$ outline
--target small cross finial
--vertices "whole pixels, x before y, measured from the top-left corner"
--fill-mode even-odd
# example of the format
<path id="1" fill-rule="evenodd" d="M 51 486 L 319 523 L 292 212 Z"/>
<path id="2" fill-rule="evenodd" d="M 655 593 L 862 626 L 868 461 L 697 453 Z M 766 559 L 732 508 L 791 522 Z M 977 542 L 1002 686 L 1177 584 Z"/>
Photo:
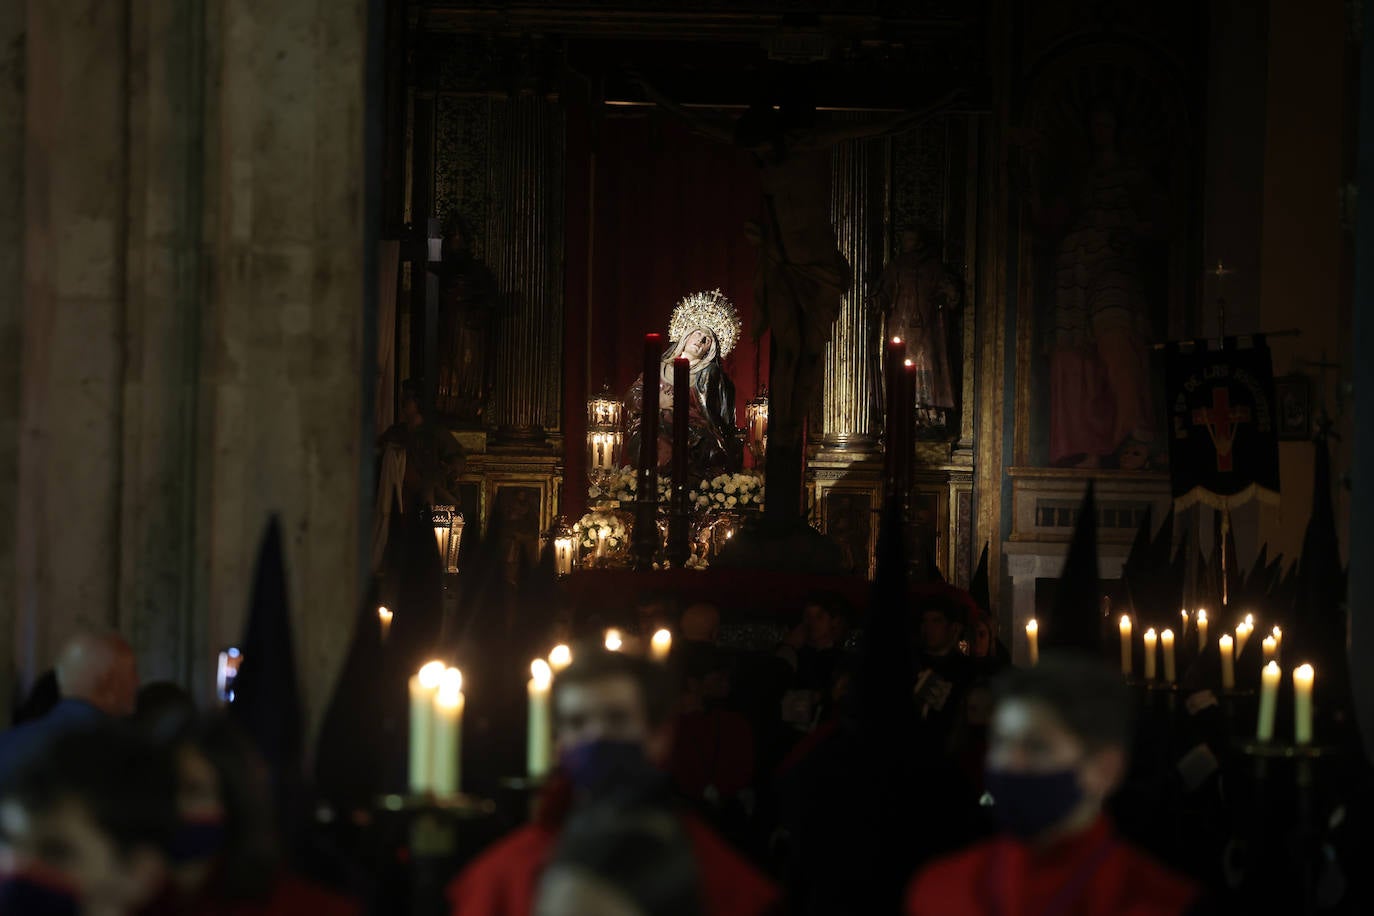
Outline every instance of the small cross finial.
<path id="1" fill-rule="evenodd" d="M 1216 266 L 1208 271 L 1209 274 L 1218 279 L 1228 276 L 1234 272 L 1230 269 L 1225 267 L 1222 260 L 1219 258 L 1216 263 Z"/>

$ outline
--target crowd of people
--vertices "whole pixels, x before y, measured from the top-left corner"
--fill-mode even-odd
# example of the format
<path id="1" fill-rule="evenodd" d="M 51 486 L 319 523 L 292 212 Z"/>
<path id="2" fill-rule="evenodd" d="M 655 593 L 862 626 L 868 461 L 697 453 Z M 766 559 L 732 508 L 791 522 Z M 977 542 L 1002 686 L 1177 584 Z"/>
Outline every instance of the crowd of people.
<path id="1" fill-rule="evenodd" d="M 835 595 L 812 595 L 771 651 L 722 647 L 720 614 L 710 604 L 673 608 L 671 596 L 652 596 L 617 620 L 629 642 L 667 623 L 677 634 L 667 664 L 597 645 L 602 618 L 584 619 L 572 662 L 554 681 L 553 710 L 558 764 L 535 795 L 528 822 L 455 865 L 439 911 L 494 916 L 601 914 L 739 914 L 1186 913 L 1206 906 L 1201 883 L 1158 864 L 1119 834 L 1104 811 L 1130 769 L 1132 700 L 1119 674 L 1092 657 L 1049 652 L 1034 669 L 1013 669 L 983 610 L 958 590 L 942 587 L 911 596 L 910 701 L 875 725 L 865 708 L 872 685 L 852 610 Z M 424 901 L 388 899 L 383 883 L 338 882 L 332 889 L 302 877 L 271 771 L 239 725 L 218 711 L 199 713 L 185 691 L 164 682 L 139 688 L 133 652 L 115 633 L 79 633 L 21 711 L 24 720 L 0 735 L 0 914 L 356 913 L 422 912 Z M 475 741 L 465 753 L 479 779 L 485 750 Z M 383 862 L 354 862 L 355 869 L 382 871 Z"/>

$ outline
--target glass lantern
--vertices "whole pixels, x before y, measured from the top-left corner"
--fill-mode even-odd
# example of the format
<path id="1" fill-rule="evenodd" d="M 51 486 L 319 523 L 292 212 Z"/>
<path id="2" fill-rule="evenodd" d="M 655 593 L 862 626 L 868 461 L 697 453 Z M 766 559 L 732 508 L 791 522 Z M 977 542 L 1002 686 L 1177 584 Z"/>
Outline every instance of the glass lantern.
<path id="1" fill-rule="evenodd" d="M 437 505 L 432 508 L 432 521 L 439 554 L 445 573 L 452 575 L 459 573 L 458 561 L 463 529 L 465 521 L 463 514 L 452 505 Z"/>
<path id="2" fill-rule="evenodd" d="M 758 396 L 750 400 L 746 406 L 746 421 L 747 443 L 756 466 L 762 466 L 765 459 L 767 447 L 769 402 L 767 388 L 761 390 Z"/>
<path id="3" fill-rule="evenodd" d="M 565 518 L 560 516 L 551 530 L 556 575 L 561 578 L 570 574 L 574 567 L 576 554 L 574 534 Z"/>
<path id="4" fill-rule="evenodd" d="M 590 482 L 598 486 L 608 481 L 620 468 L 623 441 L 622 420 L 623 407 L 621 401 L 613 397 L 608 387 L 603 386 L 602 392 L 587 401 L 587 468 Z"/>

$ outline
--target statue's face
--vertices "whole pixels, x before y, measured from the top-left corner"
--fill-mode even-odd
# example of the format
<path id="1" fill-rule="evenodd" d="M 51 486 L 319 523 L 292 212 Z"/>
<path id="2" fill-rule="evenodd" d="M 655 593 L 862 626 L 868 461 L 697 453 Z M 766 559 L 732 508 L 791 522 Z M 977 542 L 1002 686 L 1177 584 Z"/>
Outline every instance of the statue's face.
<path id="1" fill-rule="evenodd" d="M 682 350 L 683 354 L 694 360 L 702 359 L 708 354 L 711 348 L 711 338 L 704 330 L 694 330 L 684 339 Z"/>

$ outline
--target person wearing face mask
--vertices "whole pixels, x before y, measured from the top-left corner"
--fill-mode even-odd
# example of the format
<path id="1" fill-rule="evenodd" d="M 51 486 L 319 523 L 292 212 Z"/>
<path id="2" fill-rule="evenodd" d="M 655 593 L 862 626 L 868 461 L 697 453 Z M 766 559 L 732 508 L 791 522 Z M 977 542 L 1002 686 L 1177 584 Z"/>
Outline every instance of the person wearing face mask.
<path id="1" fill-rule="evenodd" d="M 168 844 L 170 879 L 165 893 L 143 916 L 171 916 L 175 914 L 254 916 L 305 913 L 315 916 L 351 916 L 361 911 L 353 902 L 299 879 L 285 870 L 270 805 L 265 767 L 234 722 L 218 717 L 199 722 L 189 720 L 169 725 L 170 736 L 165 742 L 172 752 L 176 775 L 175 786 L 176 824 Z"/>
<path id="2" fill-rule="evenodd" d="M 648 807 L 670 814 L 689 842 L 704 916 L 751 916 L 776 912 L 780 901 L 776 888 L 715 836 L 698 818 L 672 808 L 670 783 L 664 769 L 672 743 L 672 723 L 675 701 L 669 677 L 662 666 L 637 657 L 589 646 L 574 650 L 574 663 L 554 678 L 553 704 L 559 767 L 545 788 L 532 823 L 507 836 L 474 860 L 447 888 L 453 916 L 527 916 L 534 912 L 540 879 L 570 825 L 577 825 L 592 811 L 618 807 Z M 611 869 L 617 864 L 609 861 L 598 866 Z"/>
<path id="3" fill-rule="evenodd" d="M 166 852 L 175 829 L 176 817 L 171 790 L 175 772 L 169 754 L 132 727 L 113 723 L 101 723 L 57 736 L 20 768 L 0 799 L 0 916 L 46 916 L 69 913 L 87 916 L 118 916 L 140 912 L 157 900 L 169 881 L 170 865 Z"/>
<path id="4" fill-rule="evenodd" d="M 1103 812 L 1104 804 L 1121 784 L 1127 770 L 1130 729 L 1130 695 L 1119 674 L 1095 658 L 1072 653 L 1046 652 L 1034 668 L 1010 671 L 994 684 L 994 703 L 988 736 L 985 784 L 1001 834 L 960 853 L 936 861 L 918 874 L 908 889 L 905 911 L 909 916 L 1023 914 L 1027 916 L 1094 916 L 1127 913 L 1137 916 L 1167 916 L 1195 912 L 1200 892 L 1190 881 L 1169 871 L 1119 837 Z"/>

